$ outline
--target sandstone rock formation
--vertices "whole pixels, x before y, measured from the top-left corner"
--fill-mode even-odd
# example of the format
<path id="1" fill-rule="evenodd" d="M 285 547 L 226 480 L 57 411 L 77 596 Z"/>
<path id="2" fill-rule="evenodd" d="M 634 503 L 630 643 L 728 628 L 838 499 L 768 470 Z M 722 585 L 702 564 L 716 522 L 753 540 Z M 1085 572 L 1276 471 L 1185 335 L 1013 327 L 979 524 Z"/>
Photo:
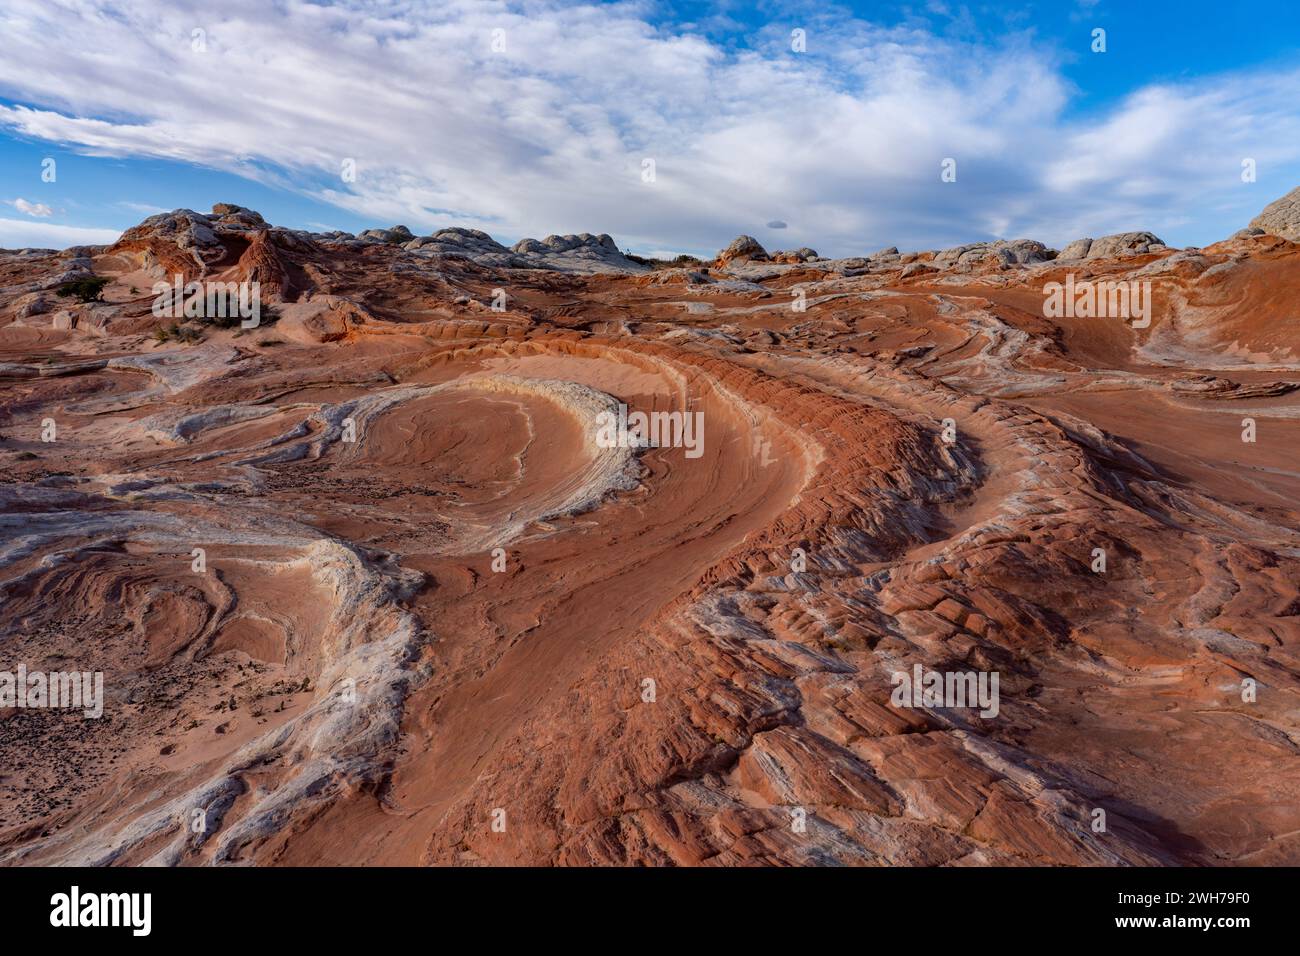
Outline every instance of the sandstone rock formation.
<path id="1" fill-rule="evenodd" d="M 396 225 L 389 229 L 372 229 L 361 232 L 358 238 L 365 240 L 396 244 L 402 244 L 412 241 L 415 237 L 406 225 Z"/>
<path id="2" fill-rule="evenodd" d="M 747 235 L 740 235 L 716 255 L 716 262 L 720 265 L 725 265 L 731 262 L 749 260 L 766 261 L 770 258 L 762 245 L 755 239 Z"/>
<path id="3" fill-rule="evenodd" d="M 1025 265 L 1049 261 L 1057 257 L 1056 251 L 1047 249 L 1040 241 L 1023 240 L 1000 240 L 990 243 L 977 243 L 964 245 L 942 251 L 934 258 L 936 266 L 969 265 L 995 260 L 1003 265 Z"/>
<path id="4" fill-rule="evenodd" d="M 1103 237 L 1099 239 L 1084 238 L 1070 242 L 1058 257 L 1064 260 L 1069 259 L 1099 259 L 1125 257 L 1163 251 L 1168 247 L 1157 237 L 1149 232 L 1127 232 Z"/>
<path id="5" fill-rule="evenodd" d="M 488 266 L 507 266 L 517 261 L 511 254 L 511 250 L 492 239 L 491 235 L 479 230 L 454 227 L 441 230 L 427 237 L 420 237 L 412 240 L 404 247 L 409 251 L 430 255 L 450 255 L 464 257 Z"/>
<path id="6" fill-rule="evenodd" d="M 606 272 L 641 272 L 646 268 L 626 258 L 619 250 L 612 237 L 607 234 L 594 235 L 583 233 L 578 235 L 550 236 L 543 240 L 524 239 L 515 244 L 511 251 L 522 258 L 526 266 L 587 273 Z"/>
<path id="7" fill-rule="evenodd" d="M 770 256 L 772 261 L 782 263 L 802 263 L 819 258 L 817 252 L 809 247 L 802 247 L 795 250 L 780 250 L 772 252 Z"/>
<path id="8" fill-rule="evenodd" d="M 707 264 L 652 270 L 623 256 L 609 236 L 585 234 L 505 245 L 460 227 L 406 240 L 282 229 L 239 206 L 151 217 L 111 247 L 0 254 L 0 668 L 103 673 L 103 718 L 49 709 L 0 710 L 0 864 L 1061 865 L 1300 864 L 1300 478 L 1300 370 L 1294 310 L 1300 247 L 1266 234 L 1175 253 L 1144 232 L 1053 250 L 1026 240 L 836 259 L 767 251 L 743 236 Z M 155 317 L 149 285 L 173 269 L 199 281 L 261 281 L 281 300 L 261 328 Z M 1150 316 L 1047 316 L 1047 287 L 1086 274 L 1151 285 Z M 897 693 L 914 674 L 998 676 L 996 708 Z M 639 412 L 694 416 L 611 443 L 600 424 Z M 107 279 L 100 302 L 58 296 L 68 277 Z M 50 312 L 77 314 L 75 326 L 55 328 Z"/>
<path id="9" fill-rule="evenodd" d="M 1260 214 L 1250 221 L 1249 227 L 1265 234 L 1277 236 L 1295 242 L 1300 242 L 1300 186 L 1284 196 L 1268 204 Z"/>
<path id="10" fill-rule="evenodd" d="M 622 272 L 642 272 L 647 269 L 623 255 L 612 238 L 606 234 L 552 235 L 543 240 L 522 239 L 509 249 L 479 230 L 455 227 L 441 230 L 431 236 L 414 238 L 403 247 L 422 256 L 449 256 L 466 258 L 480 265 L 495 268 L 539 268 L 588 274 Z"/>

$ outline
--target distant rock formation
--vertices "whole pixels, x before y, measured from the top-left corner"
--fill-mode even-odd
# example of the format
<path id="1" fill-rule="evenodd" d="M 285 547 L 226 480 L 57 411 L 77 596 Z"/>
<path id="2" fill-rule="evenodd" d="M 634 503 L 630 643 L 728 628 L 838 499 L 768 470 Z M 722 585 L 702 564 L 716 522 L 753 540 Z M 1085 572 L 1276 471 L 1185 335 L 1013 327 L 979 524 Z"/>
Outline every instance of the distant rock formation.
<path id="1" fill-rule="evenodd" d="M 203 271 L 209 262 L 222 256 L 225 252 L 208 216 L 188 209 L 179 209 L 146 218 L 140 224 L 125 231 L 112 248 L 116 251 L 139 251 L 145 253 L 145 268 L 159 267 L 162 272 L 180 272 Z"/>
<path id="2" fill-rule="evenodd" d="M 542 240 L 527 238 L 521 240 L 512 247 L 513 252 L 525 258 L 530 266 L 556 269 L 562 271 L 591 272 L 612 271 L 616 272 L 641 271 L 646 268 L 623 255 L 612 237 L 607 234 L 581 233 L 576 235 L 551 235 Z"/>
<path id="3" fill-rule="evenodd" d="M 735 261 L 769 261 L 770 257 L 762 245 L 753 237 L 746 235 L 741 235 L 734 240 L 725 248 L 717 254 L 716 260 L 720 266 Z"/>
<path id="4" fill-rule="evenodd" d="M 114 252 L 139 254 L 141 267 L 160 275 L 180 273 L 191 279 L 238 262 L 242 274 L 263 281 L 263 287 L 285 287 L 288 279 L 276 248 L 308 253 L 316 242 L 341 243 L 350 247 L 393 246 L 422 257 L 452 256 L 467 259 L 488 268 L 541 269 L 580 273 L 639 273 L 650 268 L 625 256 L 609 234 L 552 235 L 542 240 L 524 239 L 509 249 L 481 230 L 458 227 L 442 229 L 430 236 L 416 237 L 405 224 L 365 230 L 356 235 L 340 231 L 314 233 L 268 226 L 260 214 L 235 204 L 217 203 L 209 215 L 183 208 L 148 218 L 126 232 L 111 248 Z"/>
<path id="5" fill-rule="evenodd" d="M 1125 257 L 1164 251 L 1169 248 L 1163 241 L 1150 232 L 1142 231 L 1113 234 L 1097 239 L 1083 238 L 1070 242 L 1057 258 L 1062 260 L 1073 259 L 1089 259 Z"/>
<path id="6" fill-rule="evenodd" d="M 410 241 L 416 237 L 406 225 L 396 225 L 388 229 L 371 229 L 363 231 L 358 235 L 359 239 L 392 244 L 403 244 Z"/>
<path id="7" fill-rule="evenodd" d="M 770 253 L 770 257 L 773 262 L 797 264 L 819 259 L 818 253 L 813 249 L 806 246 L 795 250 L 780 250 Z"/>
<path id="8" fill-rule="evenodd" d="M 1015 240 L 1000 240 L 990 243 L 974 243 L 943 250 L 934 258 L 934 264 L 941 267 L 953 265 L 973 265 L 992 259 L 1006 265 L 1030 265 L 1053 260 L 1057 257 L 1056 251 L 1049 249 L 1042 243 L 1034 240 L 1019 239 Z"/>
<path id="9" fill-rule="evenodd" d="M 341 231 L 317 233 L 269 225 L 258 212 L 232 203 L 216 203 L 208 215 L 184 208 L 146 218 L 109 247 L 113 252 L 137 254 L 141 268 L 158 275 L 182 273 L 190 279 L 239 266 L 242 274 L 255 275 L 266 290 L 286 288 L 290 278 L 281 254 L 287 250 L 309 254 L 317 243 L 341 244 L 350 248 L 390 246 L 422 258 L 457 257 L 491 269 L 541 269 L 580 274 L 649 272 L 652 266 L 622 252 L 610 234 L 581 233 L 522 239 L 508 247 L 481 230 L 464 227 L 446 227 L 426 236 L 417 236 L 405 225 L 367 229 L 356 235 Z M 1170 247 L 1151 231 L 1132 231 L 1071 241 L 1059 252 L 1031 239 L 972 242 L 937 251 L 904 253 L 892 246 L 866 256 L 828 259 L 809 247 L 769 252 L 754 237 L 742 234 L 715 255 L 714 266 L 751 279 L 768 270 L 802 266 L 847 275 L 900 269 L 920 263 L 909 275 L 930 271 L 999 270 L 1081 260 L 1121 259 L 1170 251 Z M 1300 243 L 1300 186 L 1269 204 L 1233 240 L 1269 235 Z M 418 262 L 403 258 L 392 265 L 395 270 L 420 269 Z"/>
<path id="10" fill-rule="evenodd" d="M 512 258 L 511 250 L 497 242 L 489 235 L 481 230 L 459 227 L 444 228 L 429 236 L 415 238 L 404 245 L 405 249 L 425 255 L 457 256 L 492 264 L 504 264 Z"/>
<path id="11" fill-rule="evenodd" d="M 263 270 L 269 268 L 274 258 L 274 250 L 269 244 L 268 236 L 274 236 L 276 242 L 292 246 L 295 242 L 290 231 L 269 226 L 258 212 L 234 204 L 216 203 L 210 215 L 183 208 L 149 217 L 127 231 L 109 248 L 112 252 L 138 254 L 142 268 L 159 276 L 179 274 L 192 278 L 206 274 L 218 266 L 229 266 L 233 258 L 244 255 L 249 244 L 257 247 L 250 260 L 260 260 Z"/>
<path id="12" fill-rule="evenodd" d="M 626 257 L 619 249 L 614 239 L 607 234 L 551 235 L 542 240 L 524 238 L 508 249 L 481 230 L 454 227 L 441 230 L 431 236 L 417 238 L 403 245 L 406 250 L 425 256 L 455 256 L 469 259 L 481 265 L 499 268 L 537 268 L 588 274 L 604 272 L 642 272 L 649 268 Z"/>

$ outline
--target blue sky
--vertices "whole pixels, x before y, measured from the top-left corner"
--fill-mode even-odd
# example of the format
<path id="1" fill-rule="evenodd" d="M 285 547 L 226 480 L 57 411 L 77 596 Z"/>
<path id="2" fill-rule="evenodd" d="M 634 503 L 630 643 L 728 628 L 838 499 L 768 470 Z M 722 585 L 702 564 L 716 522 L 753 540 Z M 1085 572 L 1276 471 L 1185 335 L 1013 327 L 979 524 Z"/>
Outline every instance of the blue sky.
<path id="1" fill-rule="evenodd" d="M 155 211 L 227 201 L 252 207 L 283 226 L 351 231 L 403 222 L 419 234 L 453 224 L 482 228 L 504 241 L 556 232 L 611 232 L 624 248 L 643 253 L 712 252 L 743 231 L 772 248 L 810 245 L 826 254 L 860 254 L 887 245 L 924 249 L 983 239 L 1026 236 L 1058 245 L 1080 236 L 1148 227 L 1178 246 L 1222 239 L 1300 181 L 1300 7 L 1295 2 L 1059 2 L 1034 4 L 882 3 L 475 2 L 318 4 L 229 0 L 215 12 L 208 3 L 6 0 L 0 11 L 0 247 L 103 242 Z M 941 162 L 956 159 L 957 181 L 941 182 Z M 1245 159 L 1255 160 L 1256 182 L 1241 181 Z M 1106 30 L 1104 54 L 1091 51 L 1097 28 Z M 55 182 L 41 180 L 46 158 L 56 161 Z M 794 29 L 804 30 L 806 49 L 791 49 Z"/>

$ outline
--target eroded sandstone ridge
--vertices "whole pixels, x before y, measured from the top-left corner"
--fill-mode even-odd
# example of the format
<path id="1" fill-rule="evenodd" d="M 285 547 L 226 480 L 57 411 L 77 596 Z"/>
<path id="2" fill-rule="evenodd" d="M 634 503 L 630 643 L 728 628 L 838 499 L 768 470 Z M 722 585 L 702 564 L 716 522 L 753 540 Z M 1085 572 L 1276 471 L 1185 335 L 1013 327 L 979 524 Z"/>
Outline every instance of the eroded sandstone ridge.
<path id="1" fill-rule="evenodd" d="M 103 717 L 50 709 L 0 709 L 0 862 L 114 864 L 1229 864 L 1300 863 L 1298 458 L 1300 251 L 1283 203 L 1258 227 L 1203 249 L 1173 250 L 1149 232 L 1080 240 L 1059 253 L 1029 239 L 830 260 L 811 249 L 773 253 L 743 236 L 711 262 L 630 260 L 607 235 L 556 236 L 504 246 L 476 229 L 315 234 L 273 227 L 249 209 L 226 204 L 151 217 L 110 248 L 0 252 L 0 669 L 103 672 Z M 154 283 L 259 283 L 261 324 L 156 315 Z M 1047 285 L 1145 282 L 1150 316 L 1044 315 Z M 595 419 L 627 412 L 702 414 L 701 448 L 598 441 Z M 895 700 L 898 674 L 996 673 L 997 711 Z"/>

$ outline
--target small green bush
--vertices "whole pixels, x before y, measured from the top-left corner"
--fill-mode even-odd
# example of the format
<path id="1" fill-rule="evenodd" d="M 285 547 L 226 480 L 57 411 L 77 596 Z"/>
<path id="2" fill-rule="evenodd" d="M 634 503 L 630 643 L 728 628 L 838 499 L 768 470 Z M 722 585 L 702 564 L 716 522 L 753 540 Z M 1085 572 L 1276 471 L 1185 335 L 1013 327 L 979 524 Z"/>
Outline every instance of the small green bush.
<path id="1" fill-rule="evenodd" d="M 71 281 L 64 284 L 58 288 L 57 293 L 60 297 L 69 297 L 74 296 L 83 303 L 102 300 L 102 292 L 104 288 L 111 280 L 105 277 L 91 277 Z"/>

